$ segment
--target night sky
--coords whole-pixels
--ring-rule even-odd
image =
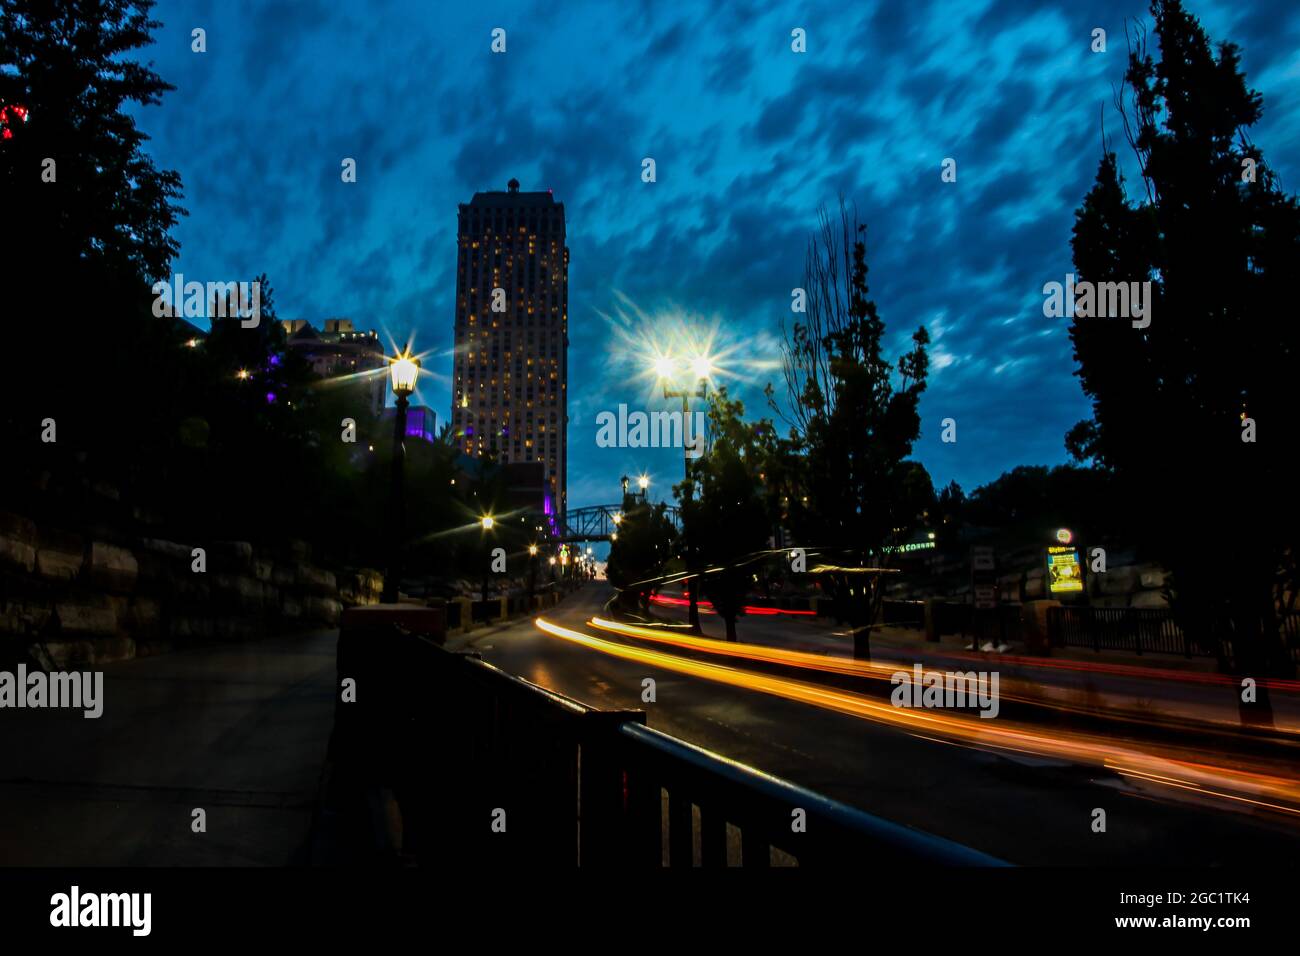
[[[457,204],[517,177],[525,190],[549,188],[566,207],[570,250],[570,507],[616,501],[620,474],[650,473],[656,498],[681,476],[680,450],[598,449],[595,415],[619,406],[659,408],[636,344],[680,323],[707,331],[728,386],[764,415],[763,383],[780,383],[778,342],[819,205],[849,199],[867,224],[871,291],[897,352],[918,323],[930,331],[932,370],[916,452],[938,487],[955,478],[967,491],[1017,465],[1064,462],[1063,433],[1089,411],[1073,372],[1065,321],[1043,318],[1041,286],[1070,272],[1069,229],[1100,158],[1101,120],[1125,162],[1131,158],[1111,102],[1125,65],[1124,18],[1150,19],[1142,2],[893,2],[762,3],[413,3],[164,2],[153,13],[164,25],[144,55],[177,90],[137,115],[158,165],[180,171],[189,215],[176,230],[182,250],[172,269],[204,282],[270,275],[280,318],[349,317],[428,352],[420,398],[445,422],[449,409]],[[1252,134],[1290,192],[1300,178],[1300,4],[1191,1],[1212,38],[1241,44],[1248,81],[1265,96],[1265,117]],[[956,418],[958,442],[941,444],[939,422]],[[206,28],[208,53],[190,52],[193,27]],[[1108,53],[1089,51],[1094,27],[1107,29]],[[508,31],[505,55],[489,52],[494,27]],[[791,53],[790,31],[807,31],[807,54]],[[344,157],[357,159],[357,183],[339,180]],[[945,157],[958,160],[957,183],[940,182]],[[641,182],[642,158],[656,159],[658,182]]]

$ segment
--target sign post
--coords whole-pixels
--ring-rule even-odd
[[[997,612],[996,567],[994,549],[990,546],[973,546],[971,550],[971,584],[974,604],[972,609],[971,623],[972,650],[979,650],[978,634],[983,630],[980,626],[988,615],[980,612]]]

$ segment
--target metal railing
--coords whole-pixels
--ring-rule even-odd
[[[1128,651],[1139,655],[1150,653],[1179,654],[1187,658],[1202,657],[1232,661],[1234,652],[1230,621],[1211,631],[1219,636],[1210,644],[1202,644],[1192,640],[1178,624],[1171,610],[1162,608],[1063,607],[1049,608],[1047,618],[1049,638],[1053,646],[1090,648],[1095,651],[1110,650]],[[1283,641],[1293,661],[1300,664],[1300,612],[1281,615],[1279,623]]]
[[[775,849],[801,865],[851,861],[954,865],[1002,865],[1000,861],[951,841],[887,821],[644,726],[645,714],[638,711],[599,711],[514,676],[476,658],[447,652],[432,640],[389,627],[345,628],[339,640],[339,678],[356,680],[356,702],[337,704],[331,755],[335,799],[364,819],[389,821],[369,827],[369,845],[383,844],[376,832],[397,828],[388,850],[414,863],[437,865],[454,862],[606,867],[722,865],[768,866]]]
[[[1096,650],[1119,650],[1137,653],[1172,653],[1187,656],[1215,656],[1215,650],[1194,645],[1177,625],[1170,611],[1156,608],[1115,608],[1062,606],[1050,608],[1047,613],[1048,633],[1053,646],[1084,647]]]

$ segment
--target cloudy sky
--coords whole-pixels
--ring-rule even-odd
[[[189,215],[177,229],[182,252],[173,269],[201,281],[270,274],[281,318],[349,317],[430,353],[420,398],[445,420],[449,409],[457,204],[518,177],[525,189],[551,189],[567,211],[570,265],[570,506],[614,501],[620,474],[650,473],[661,495],[680,474],[680,452],[596,448],[595,415],[620,403],[655,408],[638,343],[680,323],[711,337],[727,382],[754,414],[767,414],[761,386],[779,381],[780,337],[819,207],[847,198],[867,224],[871,291],[898,350],[919,323],[930,331],[932,371],[916,453],[939,486],[955,478],[968,490],[1017,465],[1065,461],[1062,434],[1088,411],[1073,371],[1064,321],[1043,318],[1041,286],[1068,273],[1071,218],[1097,170],[1102,125],[1123,143],[1110,100],[1123,71],[1125,19],[1150,19],[1140,0],[877,2],[474,3],[161,1],[154,13],[164,24],[146,55],[176,91],[138,115],[158,164],[181,172]],[[1292,192],[1300,176],[1300,8],[1295,3],[1190,0],[1212,37],[1240,43],[1248,80],[1265,95],[1265,114],[1253,137]],[[940,443],[940,421],[957,420],[957,443]],[[358,161],[355,185],[339,178],[344,157]],[[190,52],[194,27],[207,31],[207,53]],[[491,32],[506,29],[507,53],[491,53]],[[1096,27],[1107,30],[1107,53],[1089,50]],[[656,160],[657,182],[641,182],[643,158]],[[794,28],[806,30],[807,53],[791,52]],[[941,182],[941,163],[957,160],[957,182]]]

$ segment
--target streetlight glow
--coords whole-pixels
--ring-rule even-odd
[[[648,476],[643,474],[638,479],[638,485],[641,490],[647,489],[650,483]]]
[[[491,530],[493,527],[495,522],[493,517],[489,515],[485,515],[480,520],[481,525],[484,530]]]
[[[408,396],[414,391],[420,368],[420,360],[407,354],[403,354],[390,359],[390,371],[392,388],[395,395],[401,397]]]

